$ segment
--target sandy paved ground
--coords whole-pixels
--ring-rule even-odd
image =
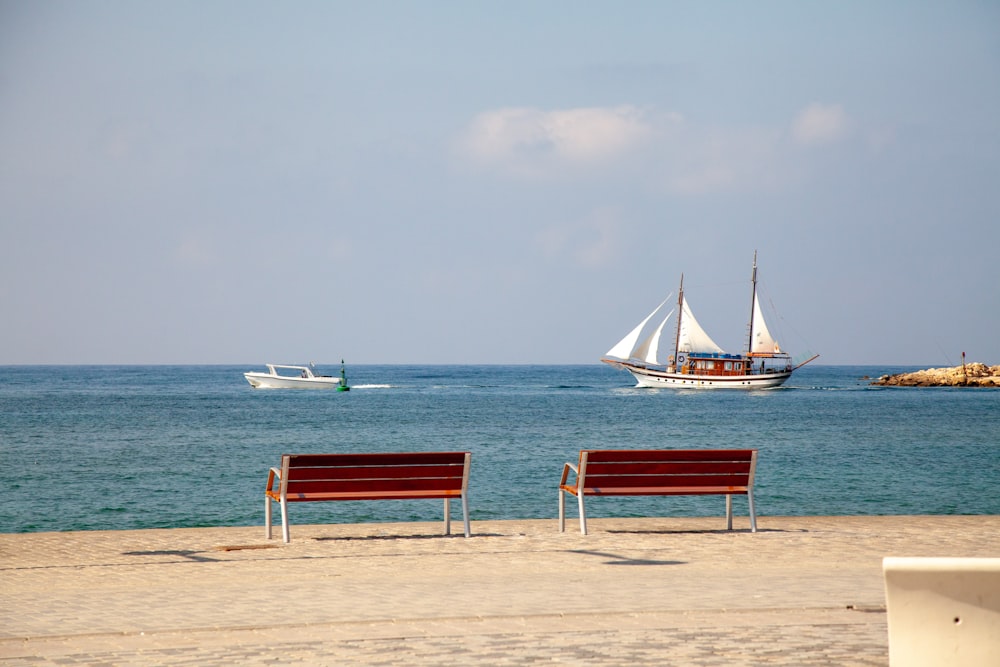
[[[581,536],[572,522],[561,535],[555,521],[473,521],[473,538],[443,536],[438,523],[293,526],[291,544],[264,540],[262,528],[221,528],[0,535],[0,661],[5,665],[353,665],[526,665],[535,663],[589,665],[888,665],[888,653],[881,560],[885,556],[1000,556],[1000,516],[944,517],[759,517],[759,533],[749,533],[744,516],[731,533],[724,530],[724,518],[591,519],[589,536]]]

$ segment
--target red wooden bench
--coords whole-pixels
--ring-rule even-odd
[[[578,464],[565,463],[559,487],[559,513],[560,531],[565,531],[565,494],[575,495],[578,500],[581,533],[587,534],[584,496],[693,495],[726,495],[727,529],[732,530],[732,495],[746,495],[748,499],[751,530],[756,533],[756,520],[753,496],[753,487],[757,450],[581,450]],[[575,483],[568,483],[570,470],[576,473]]]
[[[444,499],[445,534],[450,534],[450,498],[462,498],[465,537],[470,537],[468,505],[468,484],[471,456],[470,452],[424,452],[418,453],[317,454],[282,455],[281,468],[270,468],[265,493],[266,537],[271,540],[272,501],[280,503],[284,543],[290,541],[287,504],[295,502],[407,499]]]

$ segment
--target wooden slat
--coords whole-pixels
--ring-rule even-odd
[[[584,495],[602,495],[606,496],[617,495],[630,496],[637,495],[717,495],[721,494],[746,495],[749,490],[744,486],[719,486],[667,487],[588,487],[584,489]]]
[[[683,461],[751,461],[753,450],[720,449],[716,450],[689,450],[679,449],[677,450],[586,450],[588,457],[588,462],[603,462],[626,461],[632,462]]]
[[[368,491],[346,492],[328,492],[305,494],[287,495],[287,502],[332,501],[396,500],[459,498],[461,494],[460,490],[442,490],[440,491],[384,491],[380,492]]]
[[[422,465],[463,464],[465,459],[465,452],[404,452],[400,453],[297,454],[289,455],[289,467],[358,466],[381,465]]]
[[[464,473],[464,463],[445,465],[389,465],[349,467],[298,467],[289,469],[289,481],[310,480],[378,479],[418,477],[426,478],[437,477],[452,479],[456,478],[461,479]]]
[[[748,474],[736,475],[673,475],[669,476],[657,475],[591,475],[588,470],[585,480],[586,487],[600,487],[604,486],[619,487],[691,487],[746,486],[749,478]]]
[[[407,478],[405,479],[384,479],[297,481],[290,480],[287,487],[288,496],[295,494],[354,492],[375,491],[379,492],[390,491],[419,491],[461,490],[463,478]]]

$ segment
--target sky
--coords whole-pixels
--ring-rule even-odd
[[[589,364],[597,361],[684,280],[685,293],[700,323],[727,352],[745,346],[753,254],[772,332],[796,359],[816,353],[823,364],[950,366],[968,360],[1000,365],[1000,4],[992,1],[724,2],[435,1],[409,2],[45,1],[0,0],[0,364],[265,364]]]

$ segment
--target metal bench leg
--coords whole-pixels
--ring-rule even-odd
[[[560,488],[559,493],[558,511],[559,521],[559,526],[560,532],[565,532],[565,499],[564,492]]]
[[[268,540],[272,539],[272,514],[271,499],[267,496],[265,496],[265,528],[266,530],[265,535]]]
[[[750,517],[751,529],[752,532],[757,532],[756,520],[755,507],[753,493],[752,489],[750,489],[747,494],[748,500]]]
[[[726,498],[727,524],[727,530],[732,530],[732,495],[727,493]]]
[[[587,534],[586,520],[584,504],[584,495],[582,489],[578,494],[579,518],[580,523],[581,533],[585,535]]]
[[[290,542],[290,534],[288,522],[287,509],[287,503],[283,498],[280,504],[281,504],[282,525],[283,536],[283,540],[286,544]]]
[[[444,516],[445,534],[450,536],[450,498],[444,498]]]
[[[468,497],[467,493],[462,493],[462,504],[465,538],[471,537],[471,533],[469,517],[469,512]]]

